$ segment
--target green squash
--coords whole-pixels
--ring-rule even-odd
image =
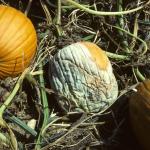
[[[51,88],[57,93],[57,98],[58,102],[63,109],[68,112],[73,111],[96,112],[102,111],[110,106],[116,100],[118,93],[118,88],[116,80],[112,70],[112,67],[110,62],[104,51],[95,44],[88,42],[80,42],[73,44],[63,48],[56,54],[54,56],[50,61],[50,65],[49,74]]]

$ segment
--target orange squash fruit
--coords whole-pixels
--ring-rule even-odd
[[[23,72],[26,67],[28,67],[32,60],[36,52],[37,40],[36,32],[32,23],[23,13],[16,9],[8,6],[0,5],[0,77],[1,79],[5,78],[9,76],[14,77]]]
[[[145,81],[141,83],[136,87],[137,91],[137,92],[132,95],[129,102],[129,108],[130,120],[133,131],[137,139],[143,148],[145,150],[150,150],[150,80],[145,80]]]

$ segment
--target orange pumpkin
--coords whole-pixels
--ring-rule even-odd
[[[32,23],[23,13],[11,7],[0,5],[0,77],[1,79],[9,76],[13,77],[16,76],[22,72],[27,67],[28,67],[36,52],[37,40],[36,32]]]
[[[136,93],[132,95],[130,101],[129,100],[129,105],[130,119],[131,123],[134,133],[137,138],[137,139],[141,145],[144,149],[145,150],[150,150],[150,80],[146,80],[142,83],[141,83],[136,87],[137,91]]]

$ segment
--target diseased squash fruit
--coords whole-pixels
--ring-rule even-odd
[[[130,120],[133,131],[137,139],[141,145],[144,149],[145,150],[150,150],[150,80],[146,80],[142,83],[141,83],[136,87],[137,91],[137,92],[132,95],[129,102],[129,108]]]
[[[14,77],[23,72],[26,67],[30,64],[34,56],[36,51],[37,41],[36,31],[35,31],[34,27],[29,19],[21,12],[13,8],[8,6],[0,5],[0,78],[2,79],[9,76]]]
[[[74,44],[73,44],[63,48],[57,53],[53,57],[50,62],[50,67],[49,71],[51,88],[57,93],[57,98],[58,102],[62,108],[66,111],[77,111],[94,112],[98,112],[103,110],[107,108],[116,100],[118,93],[118,88],[116,80],[114,75],[112,71],[112,67],[110,62],[104,51],[97,46],[96,44],[88,42],[79,42]]]

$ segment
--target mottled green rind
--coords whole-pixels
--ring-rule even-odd
[[[58,102],[61,106],[63,108],[67,111],[77,111],[94,112],[98,112],[103,110],[110,106],[116,99],[118,94],[118,88],[116,80],[114,75],[112,71],[112,68],[110,62],[108,64],[107,70],[101,70],[98,66],[91,58],[90,54],[88,50],[83,44],[79,43],[75,43],[62,49],[51,59],[50,64],[49,75],[51,88],[58,94],[57,97]]]

